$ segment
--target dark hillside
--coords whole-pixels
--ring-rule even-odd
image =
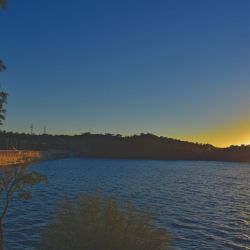
[[[162,137],[156,136],[152,134],[143,134],[124,137],[120,135],[104,134],[95,134],[87,133],[80,135],[69,136],[67,135],[37,135],[23,134],[8,132],[0,132],[0,150],[9,149],[28,149],[46,151],[66,151],[82,157],[124,158],[129,159],[149,159],[172,160],[206,160],[229,161],[239,161],[246,162],[250,161],[250,146],[233,146],[226,148],[217,148],[208,144],[201,144],[188,142]]]

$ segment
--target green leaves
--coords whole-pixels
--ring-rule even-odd
[[[0,226],[0,249],[3,249],[3,235],[2,222],[4,218],[8,211],[10,203],[15,193],[19,199],[24,200],[28,200],[32,199],[32,193],[27,189],[30,187],[35,185],[39,183],[47,183],[47,176],[42,175],[35,171],[29,172],[28,169],[28,165],[31,161],[27,161],[27,163],[21,166],[8,167],[4,167],[0,168]]]
[[[19,193],[18,198],[24,200],[31,200],[32,198],[32,193],[30,192],[21,192],[23,193]]]
[[[119,203],[112,199],[107,199],[99,195],[93,196],[80,194],[76,202],[66,199],[59,207],[53,221],[46,228],[42,236],[42,249],[51,250],[64,250],[68,249],[75,250],[158,250],[165,250],[170,249],[170,237],[166,232],[154,226],[152,222],[152,218],[150,214],[139,212],[130,204],[122,208]]]
[[[24,188],[28,186],[32,186],[37,184],[39,183],[43,183],[47,184],[47,177],[40,174],[34,171],[30,173],[27,173],[26,169],[23,169],[17,176],[17,182],[18,182],[20,187]]]
[[[30,200],[32,197],[32,193],[26,189],[30,187],[40,183],[47,183],[48,181],[46,176],[42,175],[35,171],[28,172],[28,166],[29,165],[25,164],[21,166],[8,167],[0,169],[0,200],[2,203],[2,211],[0,211],[0,217],[1,219],[6,215],[10,202],[16,193],[19,199],[26,200]]]

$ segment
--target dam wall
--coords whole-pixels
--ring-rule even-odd
[[[42,155],[40,151],[20,150],[0,150],[0,166],[7,166],[21,164],[31,160],[39,159],[43,156]]]

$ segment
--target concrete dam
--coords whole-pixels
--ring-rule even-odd
[[[42,155],[40,151],[21,150],[0,150],[0,166],[8,166],[22,164],[28,161],[39,159],[43,156]]]

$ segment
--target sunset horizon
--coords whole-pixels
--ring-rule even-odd
[[[250,47],[250,0],[88,0],[22,0],[0,0],[0,21],[1,25],[0,42],[0,250],[209,250],[250,250]]]
[[[250,69],[249,30],[250,20],[248,10],[250,6],[249,2],[243,0],[240,5],[235,1],[195,1],[191,4],[184,1],[167,1],[154,4],[150,1],[138,2],[128,1],[120,5],[111,0],[105,4],[97,0],[92,2],[76,1],[69,6],[66,2],[58,5],[57,1],[44,4],[30,1],[20,2],[10,1],[7,9],[0,12],[1,22],[5,23],[1,29],[3,35],[1,39],[1,57],[7,65],[7,70],[1,73],[1,85],[3,90],[9,93],[6,120],[1,129],[3,130],[29,133],[31,123],[38,134],[46,126],[49,134],[77,134],[87,131],[95,133],[110,133],[128,135],[144,132],[195,142],[206,143],[221,147],[250,143],[249,94]]]

